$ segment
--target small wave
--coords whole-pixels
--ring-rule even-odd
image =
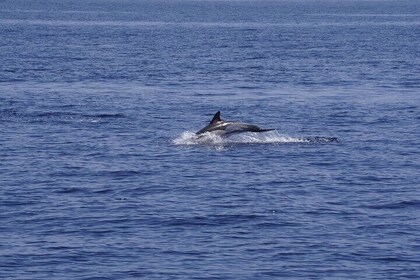
[[[403,201],[390,203],[378,204],[366,206],[367,208],[374,209],[397,209],[412,208],[416,208],[416,209],[420,207],[420,200],[411,200],[409,201]]]
[[[119,113],[108,113],[86,114],[78,112],[62,111],[44,111],[22,112],[15,110],[9,109],[4,110],[0,110],[0,119],[13,121],[13,120],[29,122],[33,123],[46,122],[66,122],[64,123],[73,122],[90,122],[94,123],[99,122],[107,122],[116,119],[126,118],[126,115]]]
[[[219,226],[236,224],[247,223],[251,221],[257,221],[265,217],[260,215],[254,214],[240,214],[226,215],[222,214],[220,215],[198,216],[176,218],[172,218],[169,220],[162,222],[170,226],[182,226],[186,227],[191,226]]]
[[[32,116],[37,117],[44,117],[51,118],[55,117],[60,118],[71,118],[75,117],[86,118],[121,118],[125,117],[125,115],[121,113],[108,113],[88,114],[82,114],[74,112],[53,111],[47,111],[45,112],[36,112],[32,113]]]
[[[186,131],[176,138],[172,140],[173,144],[178,145],[184,145],[188,146],[192,145],[215,146],[219,146],[241,144],[276,144],[299,143],[319,143],[338,142],[338,139],[334,137],[293,137],[281,134],[277,131],[273,131],[262,133],[252,133],[252,132],[235,135],[225,138],[213,133],[205,133],[199,137],[194,132]]]
[[[106,113],[101,113],[103,114],[91,114],[81,115],[84,117],[101,118],[122,118],[127,117],[123,114],[121,113],[110,114]]]
[[[56,118],[65,117],[70,117],[77,116],[77,113],[68,112],[52,111],[46,111],[44,112],[33,112],[28,114],[28,116],[32,117],[43,118],[51,118],[58,117]]]

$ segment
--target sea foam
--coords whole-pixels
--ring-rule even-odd
[[[234,144],[271,144],[294,143],[308,143],[312,141],[308,138],[302,137],[293,137],[281,134],[277,131],[273,131],[261,133],[256,133],[250,132],[238,134],[227,137],[222,137],[219,135],[212,133],[205,133],[199,136],[198,136],[193,132],[189,131],[185,131],[179,135],[179,136],[172,140],[173,144],[178,145],[207,145],[214,146]]]

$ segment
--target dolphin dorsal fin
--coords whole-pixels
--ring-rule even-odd
[[[210,123],[211,124],[217,123],[217,122],[221,121],[220,115],[220,111],[218,111],[214,116]]]

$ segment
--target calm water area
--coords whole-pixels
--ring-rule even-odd
[[[2,0],[0,4],[0,279],[401,279],[420,279],[420,1],[316,0],[260,1],[42,0],[38,1]],[[251,123],[277,130],[263,133],[245,133],[226,138],[210,136],[198,140],[194,133],[205,126],[219,109],[224,119]]]

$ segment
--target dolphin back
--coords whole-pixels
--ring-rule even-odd
[[[225,128],[226,134],[232,134],[246,132],[262,132],[271,131],[275,129],[263,129],[256,125],[243,123],[233,123],[229,125]]]
[[[262,129],[256,125],[244,123],[237,122],[223,121],[220,116],[220,110],[214,116],[208,125],[196,133],[198,135],[208,132],[214,132],[218,131],[222,135],[228,136],[232,134],[247,132],[264,132],[273,130],[275,129]]]

